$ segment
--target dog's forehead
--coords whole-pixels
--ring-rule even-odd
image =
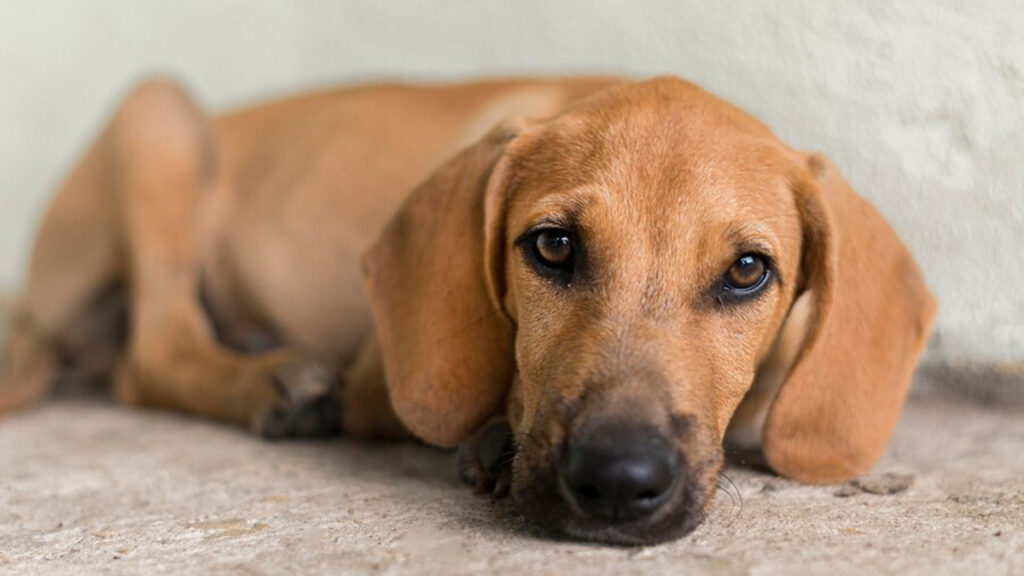
[[[527,207],[526,221],[539,219],[552,211],[588,219],[605,227],[642,227],[648,234],[690,234],[692,242],[678,242],[674,244],[696,246],[703,232],[720,236],[702,240],[717,242],[740,236],[781,234],[797,221],[790,189],[790,175],[793,171],[793,151],[780,142],[767,127],[740,110],[689,83],[674,79],[658,79],[644,83],[627,85],[589,99],[539,128],[515,206]]]
[[[578,103],[559,116],[537,127],[529,165],[534,176],[544,181],[535,183],[548,190],[566,190],[595,184],[638,192],[677,195],[704,186],[765,189],[784,176],[791,151],[763,124],[748,114],[694,85],[674,78],[659,78],[646,82],[626,85],[599,93]]]
[[[689,82],[670,77],[619,86],[600,92],[578,102],[548,124],[548,135],[557,139],[561,136],[583,144],[617,146],[629,145],[628,151],[617,147],[616,152],[660,153],[666,151],[664,147],[687,146],[707,155],[744,140],[754,141],[761,140],[776,141],[775,136],[767,126],[746,112]]]

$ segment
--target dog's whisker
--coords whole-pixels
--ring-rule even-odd
[[[724,472],[724,471],[719,473],[720,479],[717,488],[729,496],[732,506],[732,510],[736,510],[735,514],[730,513],[731,518],[730,525],[743,514],[744,502],[742,494],[739,488],[731,478]],[[723,478],[733,490],[729,491],[721,482]],[[733,491],[735,492],[735,499],[733,496]],[[738,501],[738,509],[737,506],[737,499]]]

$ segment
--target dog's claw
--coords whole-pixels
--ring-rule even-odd
[[[515,452],[513,433],[507,419],[497,418],[490,421],[482,427],[470,438],[459,446],[457,459],[460,478],[479,494],[489,494],[494,498],[501,498],[507,495],[511,487],[513,457]]]
[[[259,433],[265,438],[271,439],[289,437],[317,437],[333,435],[340,430],[340,400],[339,387],[335,376],[320,364],[308,360],[284,365],[276,370],[271,377],[272,384],[279,397],[258,424]]]

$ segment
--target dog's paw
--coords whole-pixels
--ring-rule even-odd
[[[514,435],[506,418],[495,418],[484,425],[458,448],[457,460],[460,478],[478,493],[484,494],[488,493],[497,499],[506,496],[511,488],[513,458],[515,454]]]
[[[265,438],[272,439],[290,437],[319,437],[333,435],[339,432],[341,415],[339,380],[335,374],[320,364],[312,361],[297,361],[280,366],[270,376],[270,382],[277,396],[270,407],[264,411],[254,424],[257,432]]]

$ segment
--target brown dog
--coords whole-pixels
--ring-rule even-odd
[[[62,371],[115,380],[117,398],[128,404],[181,410],[252,428],[267,436],[310,435],[340,429],[356,435],[414,435],[435,445],[467,447],[462,459],[468,479],[498,492],[510,489],[522,511],[539,523],[576,536],[618,543],[651,543],[677,537],[697,525],[717,484],[727,429],[739,442],[760,443],[768,463],[779,473],[806,482],[837,482],[867,471],[885,449],[936,309],[911,255],[879,214],[853,192],[827,159],[790,149],[753,118],[685,81],[666,77],[640,83],[592,78],[481,83],[440,87],[381,85],[302,96],[210,120],[176,84],[150,81],[133,91],[64,186],[46,216],[33,257],[28,288],[12,329],[0,391],[0,411],[38,398]]]

